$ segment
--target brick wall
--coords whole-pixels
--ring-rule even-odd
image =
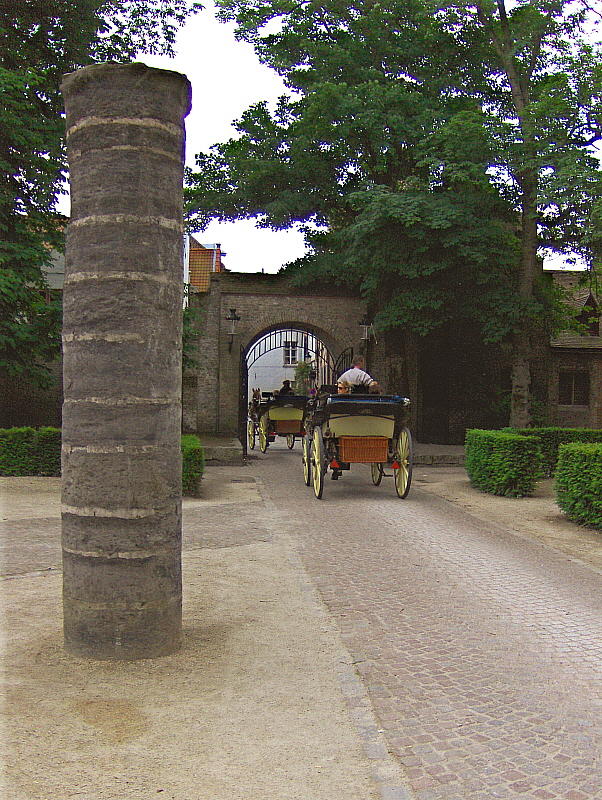
[[[236,434],[238,427],[239,401],[241,388],[240,373],[240,356],[241,346],[246,349],[264,333],[277,327],[296,326],[314,333],[328,346],[335,358],[347,347],[358,348],[361,334],[360,322],[365,311],[363,302],[358,298],[340,293],[327,295],[319,290],[298,292],[282,276],[235,273],[212,274],[210,291],[197,300],[203,313],[202,330],[199,340],[199,359],[197,405],[197,429],[202,432]],[[230,308],[235,308],[240,319],[229,351],[229,324],[226,320]]]

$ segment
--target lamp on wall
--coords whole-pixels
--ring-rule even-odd
[[[236,327],[241,318],[236,312],[236,308],[229,308],[229,315],[227,315],[225,319],[230,322],[229,338],[228,351],[231,352],[233,344],[234,336],[236,332]]]
[[[369,321],[367,314],[365,314],[361,322],[359,323],[362,329],[361,341],[367,345],[368,342],[371,336],[372,336],[377,344],[377,341],[374,330],[373,323]]]

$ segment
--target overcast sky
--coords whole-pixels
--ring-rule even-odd
[[[234,25],[218,23],[213,14],[213,3],[207,1],[205,10],[192,17],[178,35],[175,58],[142,56],[137,59],[151,66],[173,69],[186,75],[192,84],[192,109],[186,120],[186,164],[194,167],[196,153],[207,150],[214,143],[225,141],[235,133],[231,125],[251,103],[262,100],[274,101],[286,90],[278,74],[260,64],[251,46],[234,39]],[[297,231],[273,231],[256,228],[251,220],[233,223],[212,223],[195,237],[203,244],[219,242],[226,253],[224,261],[229,270],[252,272],[258,271],[275,272],[284,264],[302,255],[305,251],[302,234]]]

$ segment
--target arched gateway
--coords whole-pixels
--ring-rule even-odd
[[[184,376],[183,411],[185,430],[202,432],[208,434],[239,434],[243,409],[246,418],[247,371],[249,360],[254,358],[264,342],[266,348],[282,345],[288,331],[306,332],[324,345],[323,357],[328,361],[334,374],[337,361],[345,351],[356,350],[360,347],[365,304],[361,299],[337,290],[313,292],[292,287],[289,279],[279,275],[232,273],[212,274],[209,292],[196,294],[192,302],[201,312],[201,330],[198,342],[198,368]]]

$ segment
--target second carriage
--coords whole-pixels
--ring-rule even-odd
[[[327,393],[319,395],[308,407],[306,418],[306,433],[303,439],[303,474],[306,485],[313,485],[315,496],[320,499],[323,493],[325,476],[331,469],[333,478],[337,479],[354,463],[370,464],[372,483],[379,486],[384,476],[393,476],[396,495],[402,499],[407,497],[411,484],[413,452],[412,438],[407,425],[410,402],[408,398],[396,395],[351,394],[345,395]],[[387,467],[391,469],[391,473],[386,472]]]
[[[266,452],[271,442],[275,441],[276,437],[286,438],[288,448],[293,449],[296,439],[303,437],[305,433],[304,422],[306,407],[308,400],[307,396],[293,395],[275,395],[269,392],[255,393],[249,407],[247,426],[247,440],[249,449],[255,449],[256,438],[259,442],[259,448],[262,453]]]

